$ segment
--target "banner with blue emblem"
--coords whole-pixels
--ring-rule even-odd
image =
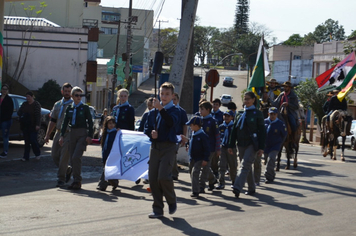
[[[128,180],[135,181],[140,178],[148,179],[148,168],[149,152],[151,143],[147,135],[142,132],[133,131],[127,130],[118,131],[111,151],[106,162],[105,169],[105,179],[124,179]]]

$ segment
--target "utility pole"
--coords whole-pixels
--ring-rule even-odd
[[[290,52],[290,61],[289,74],[288,81],[291,82],[291,79],[292,75],[291,77],[292,63],[292,52]]]
[[[159,22],[158,37],[158,51],[160,51],[161,40],[160,33],[160,29],[161,21],[163,23],[167,23],[170,21],[166,21],[160,20],[157,22]]]
[[[126,87],[129,91],[132,80],[132,77],[129,76],[130,70],[131,49],[131,37],[132,32],[131,32],[132,16],[132,0],[130,0],[129,7],[129,12],[128,17],[129,17],[128,21],[127,30],[127,42],[126,46],[127,46],[126,51],[126,55],[125,74],[125,78],[127,82],[127,87]]]
[[[121,21],[119,21],[118,24],[117,40],[116,45],[114,60],[114,68],[112,80],[112,92],[110,100],[110,108],[109,115],[111,112],[111,104],[115,103],[114,102],[114,96],[115,88],[117,80],[117,73],[116,75],[117,65],[118,51],[119,45],[120,29]]]

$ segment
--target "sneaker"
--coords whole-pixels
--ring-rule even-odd
[[[65,182],[68,183],[70,181],[72,173],[72,167],[70,166],[68,166],[66,172],[65,178]]]
[[[135,182],[135,184],[139,184],[141,181],[141,179],[137,179]]]
[[[255,190],[251,190],[253,191],[247,191],[246,190],[245,195],[249,195],[253,196],[255,194]]]
[[[75,190],[80,190],[81,188],[81,183],[79,182],[73,182],[69,187],[68,185],[68,189]]]
[[[177,208],[177,203],[175,202],[176,203],[169,204],[169,214],[174,214],[176,212]]]
[[[0,154],[0,158],[7,158],[7,153],[3,152]]]
[[[97,186],[96,189],[102,191],[106,191],[106,187],[101,186]]]
[[[217,187],[215,188],[218,189],[224,189],[225,187],[225,185],[221,184]]]
[[[112,180],[108,180],[109,185],[113,186],[112,187],[112,190],[114,190],[118,187],[119,183],[119,180],[115,179],[110,179]]]
[[[151,213],[147,216],[150,218],[162,218],[163,216],[163,214],[159,214],[154,212]]]
[[[193,193],[189,196],[194,199],[199,198],[199,193]]]
[[[60,188],[65,186],[65,182],[63,181],[57,181],[57,183],[56,187],[60,187]]]
[[[39,156],[35,156],[35,158],[37,161],[41,159],[41,158],[40,154]]]

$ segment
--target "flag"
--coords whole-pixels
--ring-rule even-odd
[[[131,131],[127,130],[119,130],[117,134],[111,151],[106,162],[105,169],[105,179],[124,179],[128,180],[135,181],[140,178],[148,178],[148,164],[150,147],[151,143],[147,135],[142,132]]]
[[[3,62],[3,36],[1,32],[0,33],[0,73],[1,71]],[[1,77],[1,73],[0,74],[0,79]]]
[[[270,71],[268,64],[268,61],[267,54],[263,46],[263,38],[261,38],[261,39],[258,50],[256,62],[252,75],[248,88],[249,91],[252,91],[253,86],[254,87],[256,88],[265,86],[265,76],[269,75]]]
[[[337,98],[338,98],[340,102],[344,99],[348,92],[351,90],[352,86],[356,84],[355,80],[356,78],[356,74],[355,74],[346,86],[338,93]]]
[[[356,63],[355,56],[355,52],[350,53],[345,59],[340,62],[335,66],[317,77],[316,80],[317,83],[319,88],[318,89],[319,92],[324,91],[329,91],[338,88],[342,88],[341,86],[346,78],[348,74],[355,65]],[[347,82],[346,83],[344,86],[346,86]],[[351,79],[350,77],[347,79]],[[355,71],[356,73],[356,68]]]

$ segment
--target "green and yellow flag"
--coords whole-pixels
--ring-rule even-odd
[[[263,46],[263,39],[261,38],[260,44],[258,50],[256,62],[248,87],[249,92],[250,91],[257,90],[257,88],[264,87],[265,85],[265,78],[268,74],[269,76],[270,70],[268,65],[268,61],[267,54]]]

